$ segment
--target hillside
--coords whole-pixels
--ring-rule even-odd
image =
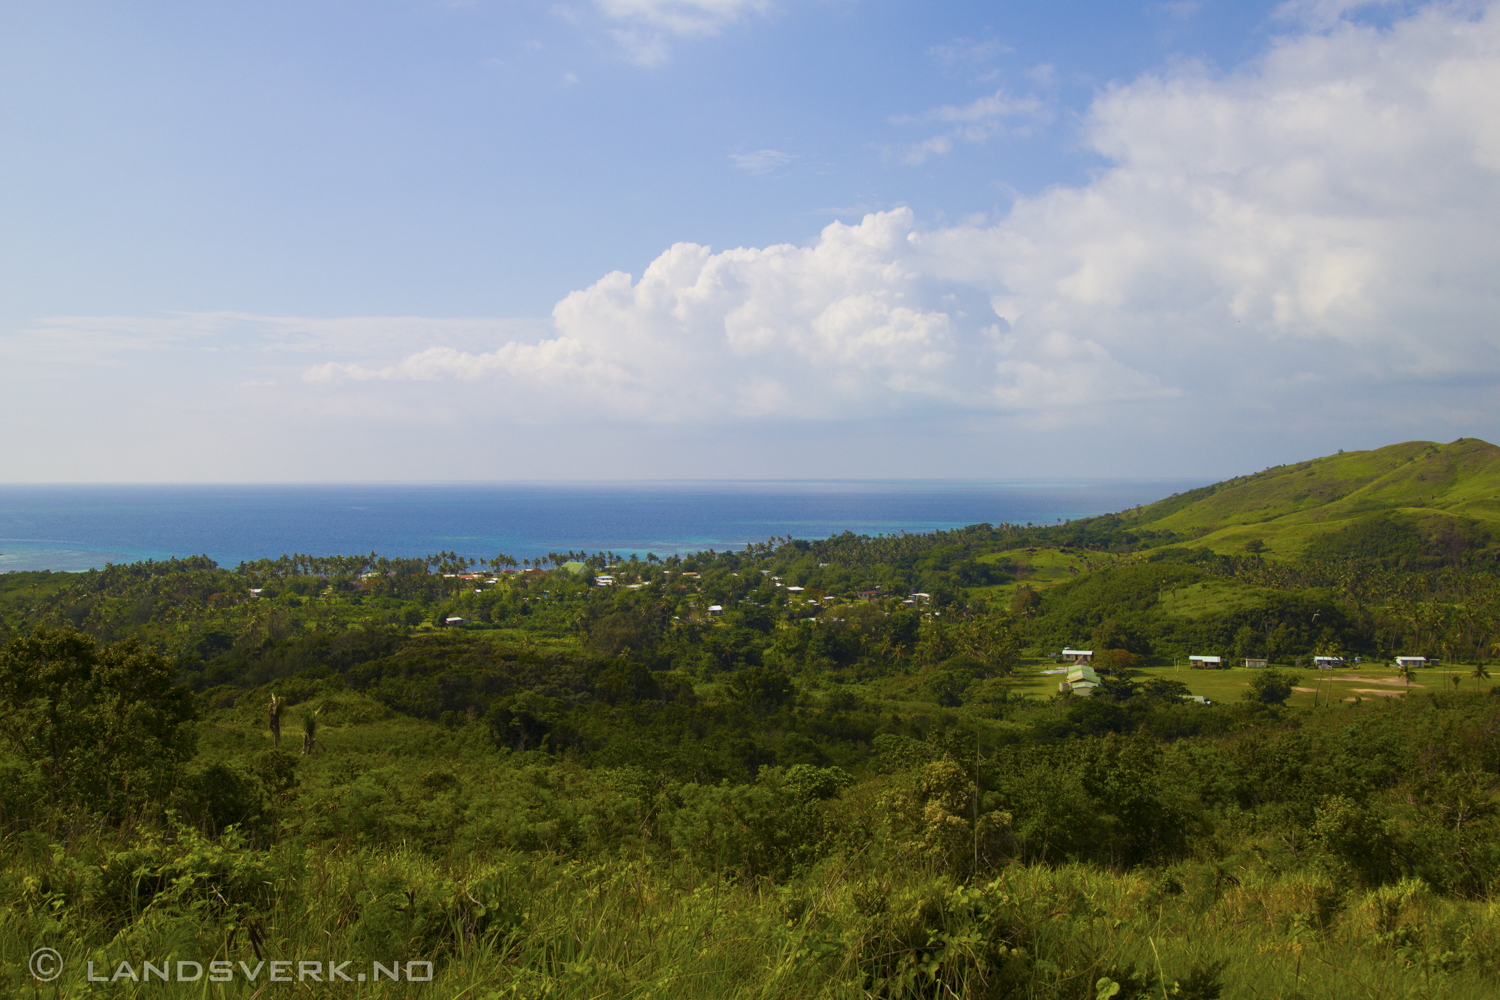
[[[786,997],[1223,998],[1339,996],[1351,981],[1380,984],[1381,998],[1494,998],[1500,983],[1500,580],[1494,446],[1407,444],[1280,467],[1127,512],[1048,526],[982,525],[918,535],[784,539],[663,559],[556,553],[518,573],[502,553],[479,574],[468,557],[287,556],[222,568],[205,556],[121,565],[83,574],[0,573],[0,924],[0,997],[37,995],[34,942],[45,940],[74,976],[55,996],[82,996],[91,967],[134,981],[119,997],[202,996],[181,968],[218,956],[248,979],[261,961],[328,955],[389,977],[357,987],[359,997],[416,998],[424,969],[443,996]],[[1097,687],[1071,687],[1060,650],[1096,649]],[[150,983],[140,961],[175,954],[179,983]],[[1313,656],[1343,656],[1355,669],[1309,670]],[[1226,669],[1192,669],[1190,656],[1220,656]],[[1393,656],[1426,656],[1428,669],[1394,667]]]
[[[1313,546],[1369,548],[1371,534],[1383,536],[1375,547],[1421,547],[1432,553],[1492,548],[1500,537],[1500,447],[1472,437],[1449,443],[1407,442],[1369,451],[1348,452],[1273,468],[1191,491],[1120,515],[1120,526],[1161,543],[1191,542],[1223,554],[1242,554],[1259,546],[1266,557],[1283,558],[1302,556]],[[1396,542],[1384,536],[1407,535]]]

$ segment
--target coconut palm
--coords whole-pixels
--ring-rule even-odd
[[[1410,663],[1403,663],[1398,666],[1397,671],[1401,677],[1405,680],[1408,691],[1416,673],[1416,669],[1414,665]]]
[[[272,693],[269,709],[269,727],[273,737],[273,746],[279,749],[280,725],[281,713],[284,701]]]
[[[1477,662],[1470,674],[1475,679],[1476,683],[1486,681],[1490,678],[1490,674],[1488,670],[1482,662]]]
[[[305,711],[303,715],[303,748],[301,752],[304,755],[310,755],[318,742],[316,738],[317,724],[316,719],[320,711],[320,710]]]

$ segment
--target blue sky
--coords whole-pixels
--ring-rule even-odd
[[[1228,475],[1325,452],[1415,438],[1496,437],[1497,305],[1491,285],[1500,165],[1500,19],[1488,4],[1184,3],[915,4],[749,0],[600,0],[574,3],[9,4],[0,13],[0,255],[0,477],[10,481],[1109,476]]]

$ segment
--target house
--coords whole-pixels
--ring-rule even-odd
[[[1244,658],[1242,662],[1245,668],[1267,668],[1269,665],[1269,660],[1262,658]]]
[[[1198,655],[1191,655],[1188,657],[1190,669],[1222,669],[1222,659],[1220,656]]]
[[[1316,669],[1332,669],[1338,667],[1342,667],[1345,665],[1343,656],[1319,656],[1315,655],[1313,658],[1313,664]]]
[[[1206,706],[1211,704],[1210,700],[1203,696],[1187,694],[1179,696],[1183,701]]]
[[[1062,658],[1070,663],[1077,664],[1089,664],[1092,662],[1093,650],[1081,650],[1066,648],[1062,650]]]
[[[448,626],[460,626],[469,624],[470,620],[460,616],[453,616],[445,619],[445,624]]]
[[[723,606],[715,604],[708,607],[708,615],[722,615],[723,611]]]
[[[1419,656],[1396,656],[1394,665],[1398,668],[1409,665],[1416,668],[1421,668],[1425,667],[1427,662],[1425,657]]]
[[[800,593],[804,591],[804,588],[799,586],[792,586],[784,588],[790,593]]]
[[[1068,669],[1067,679],[1059,682],[1059,692],[1070,692],[1082,695],[1087,695],[1095,688],[1099,686],[1099,679],[1092,667],[1081,664],[1076,664]]]

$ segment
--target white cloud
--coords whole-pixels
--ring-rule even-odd
[[[748,153],[738,153],[730,154],[730,159],[736,168],[751,174],[760,175],[771,173],[795,160],[795,155],[771,149],[763,149]]]
[[[934,46],[927,53],[944,66],[984,63],[1006,53],[1012,52],[1013,48],[1000,40],[992,38],[977,41],[965,38],[957,38],[948,43]]]
[[[1089,435],[1125,435],[1145,420],[1175,436],[1217,437],[1253,420],[1404,428],[1389,433],[1431,434],[1425,421],[1490,421],[1500,369],[1500,296],[1491,273],[1500,253],[1500,44],[1500,21],[1491,8],[1431,6],[1384,29],[1348,21],[1280,40],[1262,60],[1224,77],[1190,66],[1101,91],[1085,120],[1085,140],[1109,163],[1087,183],[1020,198],[1006,217],[926,229],[904,208],[828,225],[811,244],[720,250],[682,242],[661,253],[638,278],[616,271],[563,298],[545,320],[257,317],[231,313],[183,314],[154,319],[73,317],[48,320],[0,345],[9,357],[73,362],[217,351],[239,385],[254,377],[282,408],[318,407],[332,418],[377,413],[405,422],[446,419],[464,406],[502,422],[595,419],[611,427],[889,419],[1003,420],[1036,428],[1090,427]],[[963,126],[1003,114],[1002,96],[936,110],[933,119]]]
[[[1165,355],[1175,346],[1194,353],[1219,341],[1260,352],[1268,364],[1289,339],[1348,351],[1327,353],[1328,362],[1388,378],[1497,369],[1496,298],[1486,270],[1500,248],[1500,107],[1487,96],[1500,91],[1500,29],[1492,12],[1470,19],[1469,8],[1436,7],[1382,30],[1346,22],[1327,33],[1284,40],[1257,66],[1222,80],[1192,68],[1172,76],[1148,76],[1100,95],[1088,119],[1089,140],[1116,164],[1085,188],[1056,190],[1018,203],[1009,219],[996,229],[934,234],[933,243],[950,242],[956,255],[987,247],[990,261],[1021,304],[1018,323],[1056,321]]]
[[[647,421],[718,420],[747,418],[828,419],[907,413],[1034,410],[1088,400],[1156,398],[1175,391],[1119,362],[1101,343],[1052,330],[1031,346],[1004,339],[981,295],[967,308],[933,271],[948,251],[928,252],[909,209],[867,215],[860,224],[831,223],[813,245],[714,251],[694,244],[677,244],[652,263],[638,281],[618,271],[565,298],[552,312],[554,336],[531,342],[513,340],[487,352],[469,353],[438,346],[385,363],[326,363],[312,367],[302,376],[308,382],[486,380],[502,386],[507,399],[521,395],[539,406],[561,391],[577,406]]]
[[[718,35],[727,27],[743,20],[750,14],[765,14],[770,8],[769,0],[596,0],[596,6],[605,17],[621,25],[610,32],[631,60],[643,66],[659,65],[670,57],[670,41],[674,38],[694,38]]]
[[[681,243],[660,256],[637,282],[618,272],[558,303],[551,338],[468,356],[415,354],[377,370],[382,378],[415,378],[437,373],[574,381],[611,411],[655,420],[782,411],[814,418],[905,408],[1022,411],[1087,420],[1113,406],[1210,392],[1217,399],[1273,392],[1287,371],[1320,371],[1334,384],[1377,388],[1403,379],[1500,378],[1500,300],[1490,271],[1500,252],[1500,67],[1500,28],[1490,10],[1434,6],[1386,29],[1344,22],[1325,32],[1284,39],[1260,62],[1224,78],[1191,66],[1101,92],[1086,121],[1086,138],[1114,164],[1086,185],[1020,199],[999,223],[921,230],[908,210],[869,215],[858,226],[834,223],[812,245],[724,251]],[[1035,109],[1001,93],[967,105],[935,109],[930,118],[965,126]],[[941,296],[962,289],[991,308],[957,309]]]
[[[906,146],[901,155],[903,162],[915,165],[925,162],[930,156],[946,154],[953,148],[954,139],[980,145],[997,136],[1008,134],[1026,135],[1032,125],[1050,120],[1052,116],[1051,107],[1045,102],[1033,96],[1020,97],[1009,94],[1002,89],[991,95],[979,98],[965,105],[947,105],[932,109],[919,116],[904,115],[892,118],[893,124],[940,123],[952,126],[947,132]],[[1021,125],[1009,124],[1020,119]]]

